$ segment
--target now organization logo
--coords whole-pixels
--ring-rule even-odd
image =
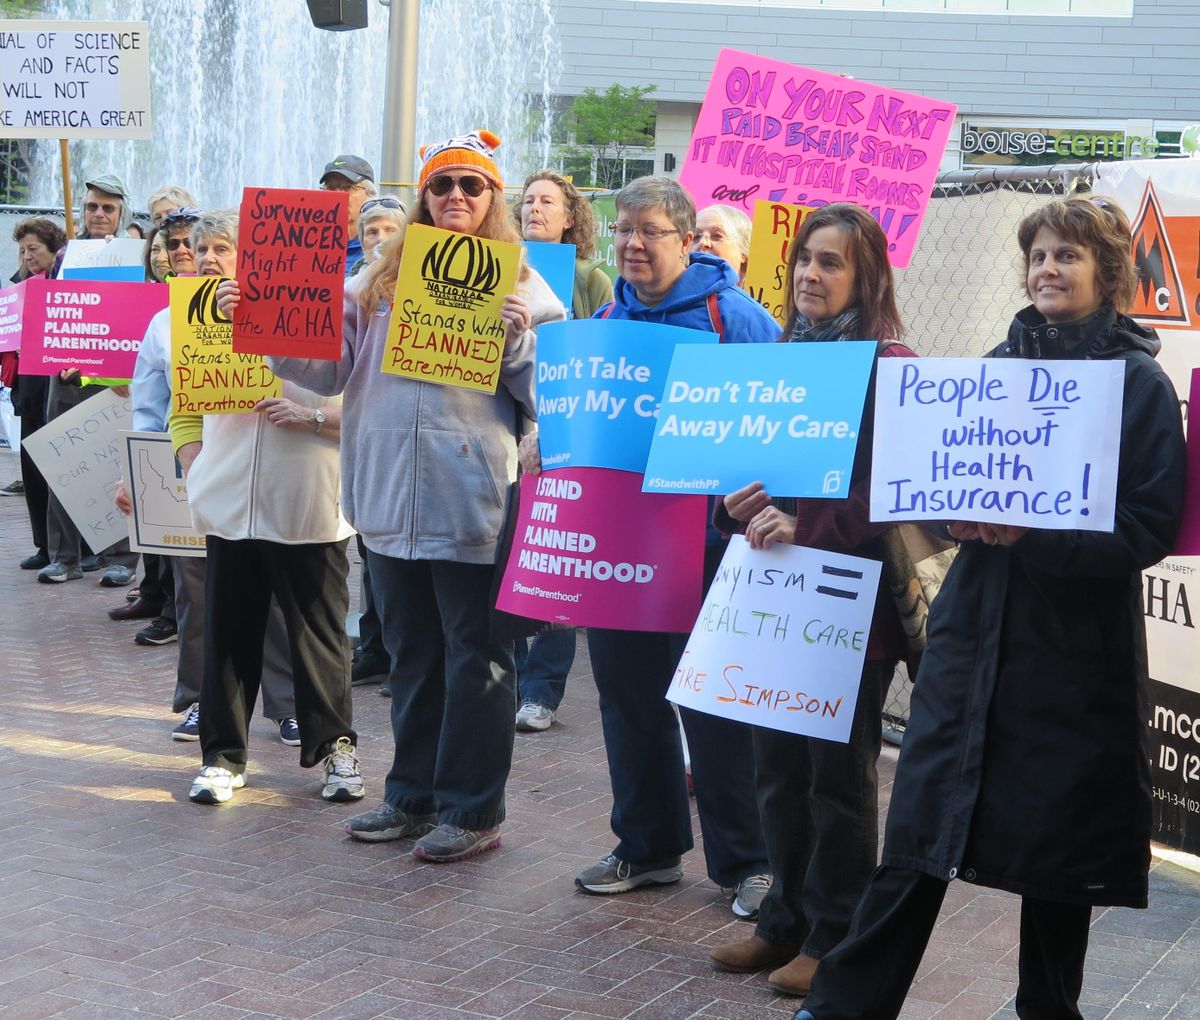
[[[457,234],[432,244],[421,261],[421,277],[428,295],[441,305],[467,310],[476,310],[496,294],[501,275],[500,262],[483,239],[463,234]]]

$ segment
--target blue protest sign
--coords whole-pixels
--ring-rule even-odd
[[[643,472],[659,405],[675,345],[715,347],[718,337],[713,333],[651,323],[612,319],[591,319],[542,324],[538,329],[537,402],[540,447],[543,467],[590,467]]]
[[[758,480],[772,496],[843,498],[847,496],[863,406],[876,346],[875,342],[766,344],[677,347],[671,364],[645,473],[644,491],[725,494]]]
[[[140,283],[145,282],[145,270],[141,265],[133,266],[107,265],[109,266],[95,265],[62,270],[61,275],[63,279],[68,279],[113,282],[133,282]]]
[[[547,242],[524,241],[528,263],[546,282],[565,307],[568,317],[572,316],[576,245]]]

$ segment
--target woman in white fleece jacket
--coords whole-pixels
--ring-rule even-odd
[[[374,842],[418,836],[413,855],[431,861],[455,861],[498,846],[513,745],[514,672],[512,643],[495,641],[489,632],[491,587],[507,486],[516,476],[520,421],[534,418],[535,328],[540,322],[564,318],[564,310],[540,276],[526,269],[504,307],[505,343],[496,394],[412,380],[380,372],[404,238],[386,245],[380,259],[347,287],[342,360],[271,359],[277,374],[318,393],[343,393],[342,479],[344,512],[364,540],[385,645],[391,659],[392,720],[395,749],[382,806],[349,820],[345,828],[355,838]],[[408,221],[503,241],[520,241],[504,202],[500,174],[490,155],[499,140],[484,131],[424,147],[417,204]]]

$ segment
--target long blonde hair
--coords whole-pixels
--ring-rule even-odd
[[[427,203],[427,190],[422,190],[415,208],[408,215],[399,234],[382,244],[379,258],[363,272],[366,282],[360,294],[360,305],[367,310],[372,310],[384,302],[389,303],[393,300],[407,227],[415,223],[433,226],[433,221]],[[520,245],[521,237],[512,220],[501,189],[490,183],[491,203],[476,236]],[[523,261],[519,279],[524,280],[529,274]]]

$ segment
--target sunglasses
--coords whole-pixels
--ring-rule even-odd
[[[189,251],[193,251],[189,236],[167,239],[166,244],[167,250],[171,252],[177,251],[181,246],[186,247]]]
[[[360,215],[376,207],[395,210],[404,211],[404,207],[400,201],[393,197],[382,197],[368,200],[362,206],[360,210]]]
[[[479,176],[470,175],[454,178],[448,175],[438,175],[429,180],[428,189],[434,196],[441,197],[447,195],[457,186],[465,196],[472,198],[478,198],[488,186],[488,182],[483,178]]]
[[[110,216],[114,214],[119,210],[120,206],[110,203],[87,202],[85,205],[85,211],[89,213],[93,213],[101,211]]]

